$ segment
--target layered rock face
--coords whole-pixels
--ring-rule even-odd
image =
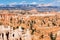
[[[34,10],[30,12],[30,11],[27,12],[27,11],[18,11],[18,10],[15,10],[15,11],[7,11],[7,10],[4,10],[4,11],[0,10],[0,38],[1,40],[60,40],[59,36],[60,37],[60,32],[59,31],[60,31],[60,14],[58,12],[43,12],[43,13],[39,12],[37,13],[37,11],[35,9],[36,13],[34,12]],[[30,14],[31,13],[31,14]],[[35,14],[34,14],[35,13]]]

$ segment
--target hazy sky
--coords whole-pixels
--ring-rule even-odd
[[[0,5],[4,5],[11,4],[9,5],[16,4],[38,4],[43,5],[41,4],[45,5],[49,5],[56,6],[60,6],[60,0],[0,0]]]

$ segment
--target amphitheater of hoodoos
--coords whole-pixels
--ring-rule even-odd
[[[4,11],[0,10],[0,40],[60,40],[60,13],[57,12],[38,12],[37,14],[36,10],[28,11],[28,12],[24,11],[23,12],[20,11],[18,12],[18,10],[14,11],[13,13],[12,11],[3,10]],[[30,15],[29,13],[31,13]],[[14,33],[14,32],[16,32]],[[19,34],[17,35],[17,34]],[[24,36],[24,35],[26,35]],[[20,12],[20,13],[19,12]],[[21,14],[22,13],[22,14]],[[25,13],[25,14],[24,13]],[[33,13],[33,14],[32,13]],[[35,14],[34,14],[35,13]],[[12,35],[11,34],[12,34]],[[26,36],[26,37],[25,37]]]

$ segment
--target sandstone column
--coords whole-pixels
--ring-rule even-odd
[[[27,29],[24,39],[26,40],[32,40],[31,35],[29,29]],[[27,38],[28,38],[29,39],[27,39]]]
[[[4,40],[2,38],[2,34],[0,34],[0,40]]]
[[[4,31],[4,40],[7,40],[6,33]]]

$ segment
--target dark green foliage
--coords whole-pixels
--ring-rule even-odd
[[[50,36],[51,40],[56,40],[57,34],[53,35],[52,31],[49,36]],[[54,37],[53,38],[53,36],[54,36]]]
[[[10,23],[12,23],[12,16],[10,19]]]
[[[13,30],[15,30],[15,27],[13,27]]]
[[[30,28],[32,31],[33,24],[32,20],[31,22],[30,20]]]
[[[23,26],[22,28],[21,26],[22,30],[24,30]]]
[[[32,20],[30,22],[30,28],[32,31],[33,24],[37,23],[36,22]]]
[[[41,38],[44,38],[44,35],[42,33]]]
[[[15,27],[18,29],[19,27],[20,26]]]
[[[42,21],[45,25],[45,21],[43,20]]]
[[[53,26],[57,26],[55,25],[57,24],[53,23],[52,22]]]
[[[20,21],[19,19],[17,23],[21,23],[20,24],[23,22],[23,18],[20,19]]]
[[[31,20],[30,23],[30,30],[32,30],[31,34],[33,35],[33,34],[36,29],[33,29],[33,24],[37,23],[33,20]]]
[[[36,30],[37,29],[32,29],[32,34],[31,32],[32,36]]]

